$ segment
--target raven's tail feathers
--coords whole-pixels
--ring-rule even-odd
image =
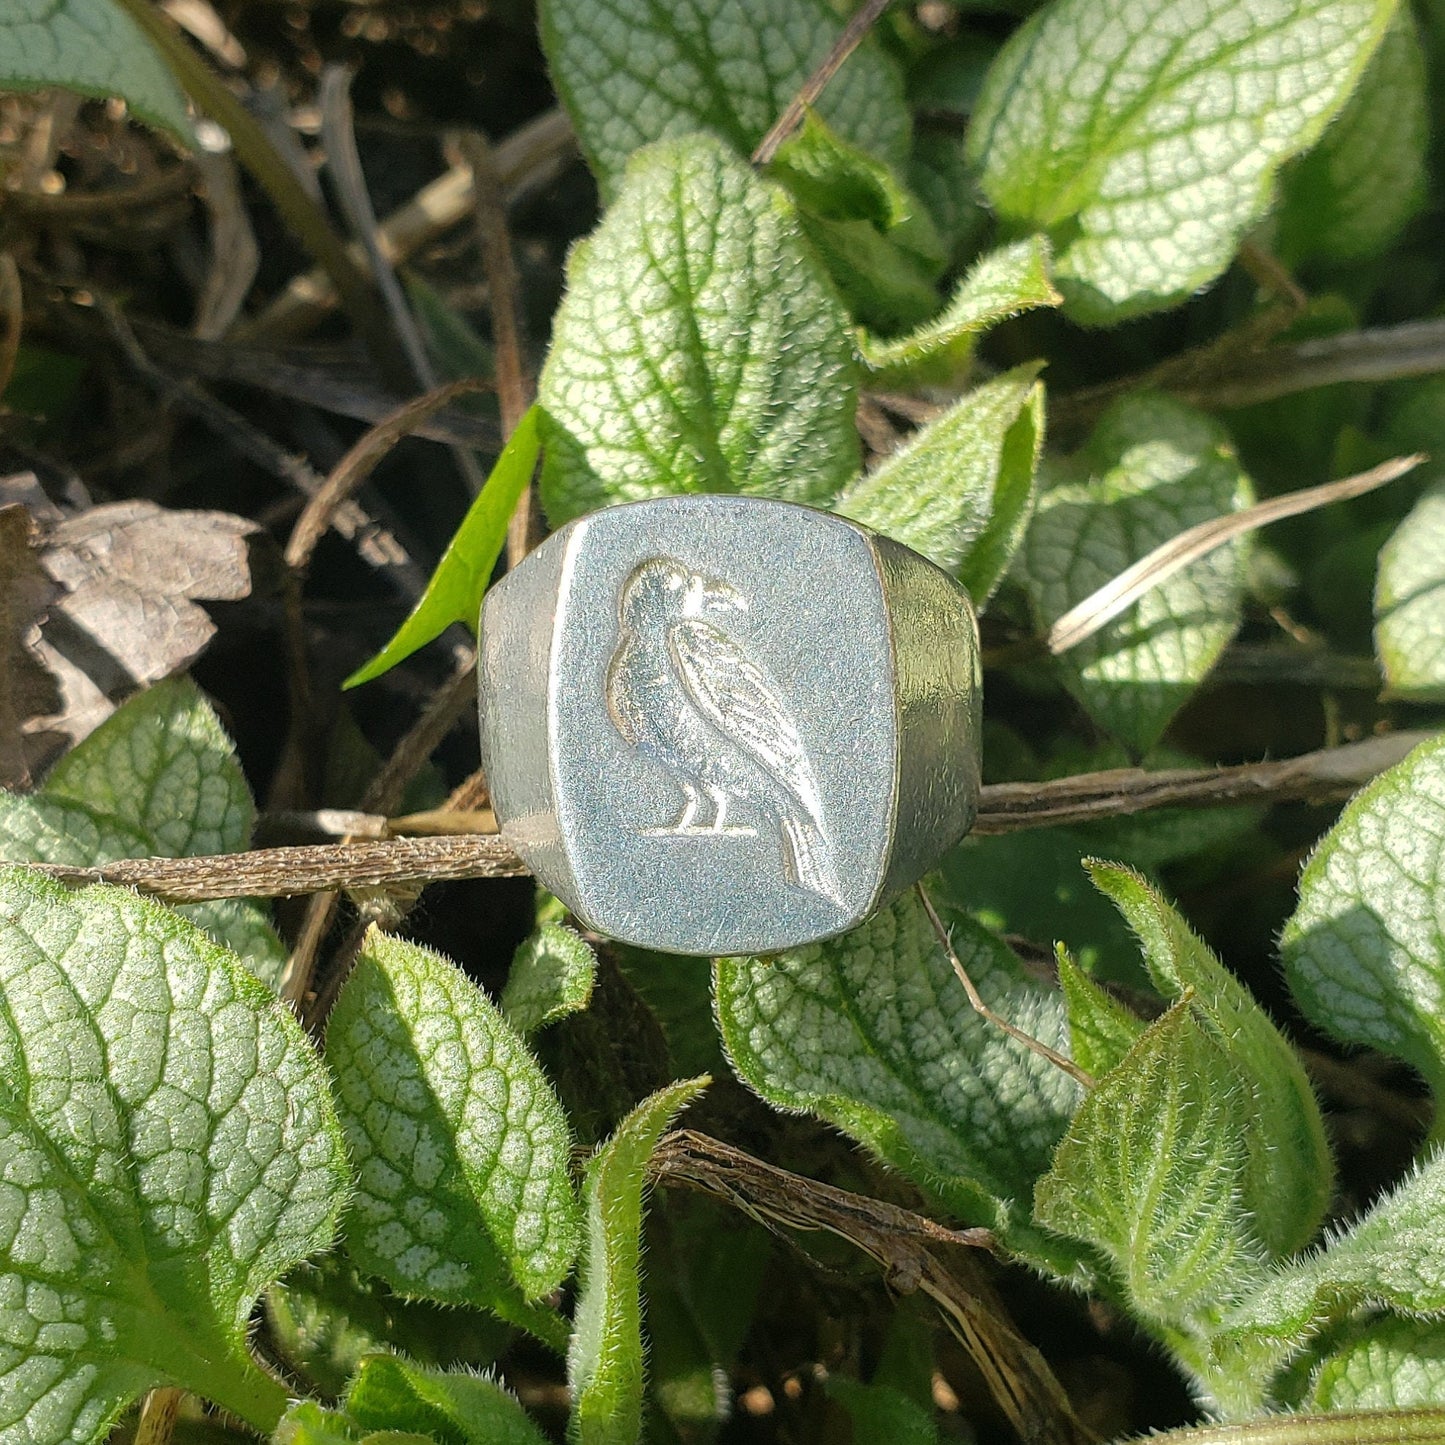
[[[847,907],[834,865],[831,846],[818,828],[809,820],[785,815],[781,823],[786,869],[789,881],[796,886],[821,895],[841,908]]]

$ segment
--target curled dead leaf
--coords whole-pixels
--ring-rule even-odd
[[[27,657],[50,690],[18,692],[16,663],[0,673],[0,782],[21,786],[56,755],[92,732],[128,694],[185,669],[202,653],[217,629],[200,601],[240,601],[251,594],[250,544],[261,529],[248,519],[221,512],[166,509],[150,501],[138,500],[97,506],[53,523],[36,538],[32,516],[19,506],[0,509],[0,517],[16,513],[0,543],[11,548],[15,559],[0,551],[0,647],[5,658]],[[2,740],[19,734],[24,768],[6,759]],[[29,590],[21,590],[21,559],[28,559]],[[8,696],[14,710],[12,727],[4,710]]]

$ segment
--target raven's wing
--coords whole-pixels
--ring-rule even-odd
[[[675,624],[668,629],[668,648],[688,697],[711,724],[752,757],[801,804],[816,824],[822,807],[815,776],[793,720],[777,695],[776,686],[765,670],[749,659],[731,636],[695,619]]]

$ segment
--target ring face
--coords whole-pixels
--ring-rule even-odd
[[[799,506],[728,496],[689,496],[625,505],[594,513],[563,528],[489,593],[482,620],[483,757],[500,826],[540,879],[595,931],[662,950],[703,954],[768,952],[844,931],[877,906],[895,857],[907,711],[900,703],[895,584],[872,533],[836,517]]]

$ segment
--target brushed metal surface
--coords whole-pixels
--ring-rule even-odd
[[[538,876],[586,925],[606,935],[662,950],[699,954],[771,952],[844,931],[929,865],[967,828],[977,796],[978,654],[972,614],[962,590],[928,562],[844,519],[793,504],[733,496],[693,495],[629,504],[590,514],[561,529],[488,593],[480,630],[483,758],[501,831]]]

